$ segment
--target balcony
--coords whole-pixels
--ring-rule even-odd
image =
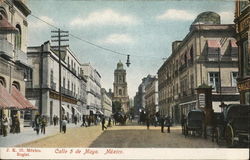
[[[16,50],[15,51],[15,60],[21,62],[23,64],[27,65],[27,53],[24,52],[19,49],[18,49]]]
[[[6,57],[10,59],[13,58],[14,58],[13,53],[13,45],[9,42],[6,40],[0,39],[0,56]]]
[[[224,93],[238,93],[237,88],[238,87],[221,87],[221,92]],[[216,90],[219,92],[219,89]]]

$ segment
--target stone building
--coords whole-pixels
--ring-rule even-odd
[[[239,56],[239,75],[237,81],[238,79],[238,87],[240,94],[240,100],[242,104],[250,104],[250,46],[249,42],[250,38],[250,2],[248,1],[243,1],[237,0],[236,3],[235,17],[236,31],[236,36],[238,48]]]
[[[101,111],[102,111],[104,116],[107,117],[111,117],[112,113],[112,97],[109,96],[109,95],[105,89],[106,88],[102,88],[101,91],[101,105],[102,107]]]
[[[27,34],[28,26],[27,17],[31,12],[27,6],[27,2],[24,0],[12,1],[14,0],[7,0],[3,1],[0,1],[0,90],[0,118],[1,120],[4,113],[10,120],[15,115],[17,115],[20,121],[21,127],[21,131],[23,126],[25,111],[24,109],[35,108],[25,97],[25,81],[29,80],[29,75],[32,71],[31,67],[27,64]]]
[[[151,83],[154,79],[155,78],[151,75],[147,75],[149,76],[143,78],[141,83],[138,88],[138,92],[137,90],[136,95],[134,98],[135,114],[138,115],[139,115],[141,111],[146,109],[146,103],[145,96],[146,92],[145,89],[147,85]]]
[[[123,65],[121,61],[117,63],[117,67],[114,72],[114,76],[113,91],[113,96],[112,100],[113,102],[117,101],[121,103],[122,110],[126,113],[129,109],[129,98],[127,90],[128,88],[127,89],[126,75],[126,71],[123,67]]]
[[[158,102],[158,80],[156,76],[154,76],[150,82],[145,86],[145,108],[147,112],[147,114],[152,116],[157,115],[155,114],[159,111]]]
[[[199,14],[190,27],[190,31],[189,32],[182,41],[175,41],[172,45],[172,53],[160,68],[158,71],[159,91],[159,107],[161,115],[168,115],[174,118],[174,121],[178,123],[180,120],[180,116],[182,113],[186,114],[189,110],[198,108],[197,95],[195,88],[201,85],[209,85],[213,87],[212,95],[213,111],[218,112],[222,110],[219,106],[223,101],[225,104],[232,103],[239,103],[239,94],[236,85],[236,79],[238,75],[238,61],[236,40],[234,39],[235,33],[235,29],[233,24],[221,24],[219,15],[213,12],[206,12]]]
[[[100,112],[101,110],[101,76],[97,70],[89,63],[85,63],[87,64],[82,64],[81,67],[84,72],[83,73],[87,80],[87,100],[88,116],[89,114],[92,115],[97,113],[95,112]]]
[[[46,116],[52,125],[53,116],[60,116],[60,107],[59,80],[59,58],[57,48],[56,46],[51,46],[50,42],[46,42],[40,46],[36,46],[28,47],[28,58],[29,64],[31,64],[33,69],[32,80],[26,86],[27,95],[33,102],[37,106],[39,106],[39,110],[41,114]],[[61,103],[62,111],[62,115],[65,115],[71,122],[76,115],[79,119],[86,111],[86,84],[87,82],[83,75],[83,72],[80,67],[80,63],[73,52],[72,52],[68,46],[62,46],[61,49],[61,91],[62,99]]]

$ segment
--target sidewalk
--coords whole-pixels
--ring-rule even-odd
[[[59,133],[59,127],[58,125],[56,126],[51,125],[46,127],[46,134],[41,134],[40,132],[38,136],[36,133],[36,131],[34,131],[32,127],[25,127],[23,131],[21,133],[17,134],[8,133],[7,137],[0,136],[0,147],[13,147],[17,145],[33,141],[39,139],[43,138],[44,137],[50,136],[54,134]],[[80,127],[81,124],[79,123],[76,125],[72,123],[68,124],[67,123],[67,128],[73,128]]]

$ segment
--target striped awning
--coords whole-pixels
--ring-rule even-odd
[[[221,46],[219,42],[220,41],[214,40],[207,40],[207,44],[209,48],[220,48]]]
[[[8,22],[8,21],[4,16],[0,15],[0,33],[5,33],[3,34],[12,33],[17,33],[17,29]]]
[[[20,103],[24,110],[25,109],[37,109],[37,107],[31,104],[22,94],[16,87],[12,86],[12,93],[11,93],[15,100]]]
[[[3,109],[23,109],[23,106],[19,103],[17,101],[14,97],[10,95],[6,88],[0,84],[0,108]]]

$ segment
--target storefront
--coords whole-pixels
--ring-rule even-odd
[[[236,26],[236,35],[237,43],[239,50],[239,72],[238,83],[238,87],[240,94],[240,103],[243,104],[250,104],[250,50],[250,46],[249,42],[250,36],[250,2],[248,1],[243,1],[237,0],[236,2],[235,21],[234,19]]]

